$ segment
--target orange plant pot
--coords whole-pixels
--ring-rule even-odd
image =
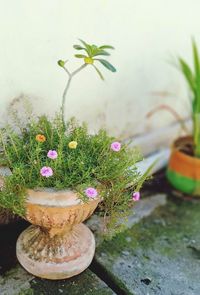
[[[170,158],[168,165],[167,172],[167,177],[170,183],[177,189],[185,193],[194,195],[195,196],[200,196],[200,159],[189,155],[180,150],[187,144],[193,145],[193,140],[191,136],[186,136],[188,137],[183,137],[176,140],[173,145]]]

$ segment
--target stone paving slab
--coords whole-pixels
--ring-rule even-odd
[[[17,266],[13,268],[2,276],[0,276],[0,294],[3,295],[10,295],[21,294],[19,293],[23,291],[21,290],[26,290],[30,289],[30,282],[34,277],[30,275],[22,268],[18,265]]]
[[[200,201],[196,202],[187,202],[170,197],[166,206],[158,208],[149,216],[117,236],[112,241],[106,241],[99,245],[96,251],[95,261],[126,294],[143,295],[200,295]]]
[[[81,274],[75,277],[70,279],[57,281],[53,281],[42,279],[36,278],[29,274],[19,265],[18,265],[3,276],[0,277],[0,294],[3,295],[115,295],[115,293],[101,280],[92,272],[88,269]]]

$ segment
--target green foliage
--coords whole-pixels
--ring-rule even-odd
[[[17,294],[20,295],[34,295],[34,290],[30,288],[28,289],[23,289]],[[42,295],[41,292],[40,295]]]
[[[135,163],[140,159],[140,155],[136,149],[131,149],[125,144],[123,144],[120,151],[116,152],[111,149],[111,143],[116,140],[112,137],[108,136],[105,130],[100,130],[97,134],[93,135],[89,134],[86,124],[79,126],[73,118],[64,126],[60,115],[53,120],[49,120],[46,116],[42,116],[37,119],[29,119],[23,128],[18,129],[8,126],[1,130],[0,144],[3,148],[4,163],[9,166],[12,171],[12,175],[5,178],[5,186],[3,190],[0,194],[0,206],[7,208],[22,216],[24,215],[24,204],[26,197],[26,188],[52,187],[58,190],[69,188],[78,192],[84,202],[87,198],[84,191],[88,187],[93,187],[97,189],[103,200],[100,206],[100,214],[109,217],[112,224],[117,216],[125,215],[132,201],[131,194],[139,183],[144,181],[144,177],[140,176],[136,168]],[[40,175],[40,169],[45,166],[51,167],[54,173],[53,176],[47,178]],[[56,150],[59,156],[54,160],[47,157],[48,150]],[[38,142],[35,137],[39,134],[45,136],[46,140],[43,142]],[[76,149],[71,149],[68,145],[72,140],[78,143]],[[127,187],[132,184],[131,190]]]
[[[200,59],[198,51],[198,49],[194,40],[192,41],[193,57],[193,68],[188,65],[186,61],[179,57],[178,59],[180,68],[186,80],[192,95],[192,100],[193,124],[193,134],[195,149],[195,155],[196,157],[200,157]]]
[[[91,45],[80,39],[79,39],[82,44],[82,46],[78,45],[74,45],[73,48],[79,51],[82,50],[87,54],[75,54],[75,57],[84,59],[84,61],[86,64],[90,64],[94,67],[98,74],[101,79],[104,80],[104,78],[102,74],[98,68],[92,63],[95,61],[97,61],[101,63],[104,67],[112,72],[116,72],[116,68],[110,63],[106,60],[101,58],[96,58],[96,56],[110,56],[110,53],[107,51],[106,50],[114,49],[114,47],[109,45],[97,46],[93,44]]]
[[[72,78],[76,75],[88,65],[93,66],[93,67],[97,73],[100,78],[100,79],[104,80],[104,78],[101,72],[98,68],[94,63],[98,62],[100,63],[106,68],[112,72],[116,72],[116,71],[115,67],[106,60],[101,58],[96,58],[96,56],[109,56],[110,54],[109,52],[104,49],[106,49],[110,50],[115,48],[109,45],[103,45],[99,47],[95,45],[91,45],[82,40],[79,41],[83,44],[81,46],[79,45],[75,45],[73,46],[75,50],[81,51],[83,50],[85,54],[75,54],[75,57],[84,60],[84,63],[77,69],[72,72],[70,72],[66,66],[67,60],[66,61],[62,60],[58,60],[58,62],[57,62],[60,67],[64,69],[68,76],[68,80],[65,88],[63,93],[61,110],[63,125],[65,121],[65,107],[67,94],[71,83]]]

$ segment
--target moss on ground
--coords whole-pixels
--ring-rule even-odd
[[[120,284],[129,290],[130,294],[145,294],[149,292],[153,295],[183,294],[188,295],[200,294],[200,283],[198,277],[200,270],[200,266],[199,262],[200,256],[200,202],[187,202],[180,200],[170,198],[166,206],[156,209],[152,215],[142,220],[131,228],[122,233],[117,235],[113,240],[103,242],[98,248],[96,252],[96,261],[109,272],[116,283]]]
[[[104,283],[93,273],[89,270],[86,270],[85,272],[80,275],[76,276],[76,277],[65,280],[55,281],[51,281],[43,279],[36,278],[30,282],[32,293],[30,293],[32,295],[60,295],[58,294],[65,295],[84,295],[112,295],[114,294],[112,290]],[[29,293],[28,294],[24,293],[26,294],[24,295],[29,295]]]

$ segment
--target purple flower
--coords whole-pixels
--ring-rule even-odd
[[[58,156],[57,152],[54,150],[49,150],[47,154],[47,157],[51,159],[56,159]]]
[[[119,142],[113,142],[111,145],[111,149],[116,152],[120,151],[121,147],[121,143]]]
[[[53,175],[53,171],[51,167],[47,167],[45,166],[41,168],[40,173],[41,175],[47,178]]]
[[[139,201],[140,199],[140,192],[134,192],[132,196],[133,201]]]
[[[86,194],[88,198],[95,198],[98,194],[97,190],[94,188],[90,187],[85,190],[85,194]]]

